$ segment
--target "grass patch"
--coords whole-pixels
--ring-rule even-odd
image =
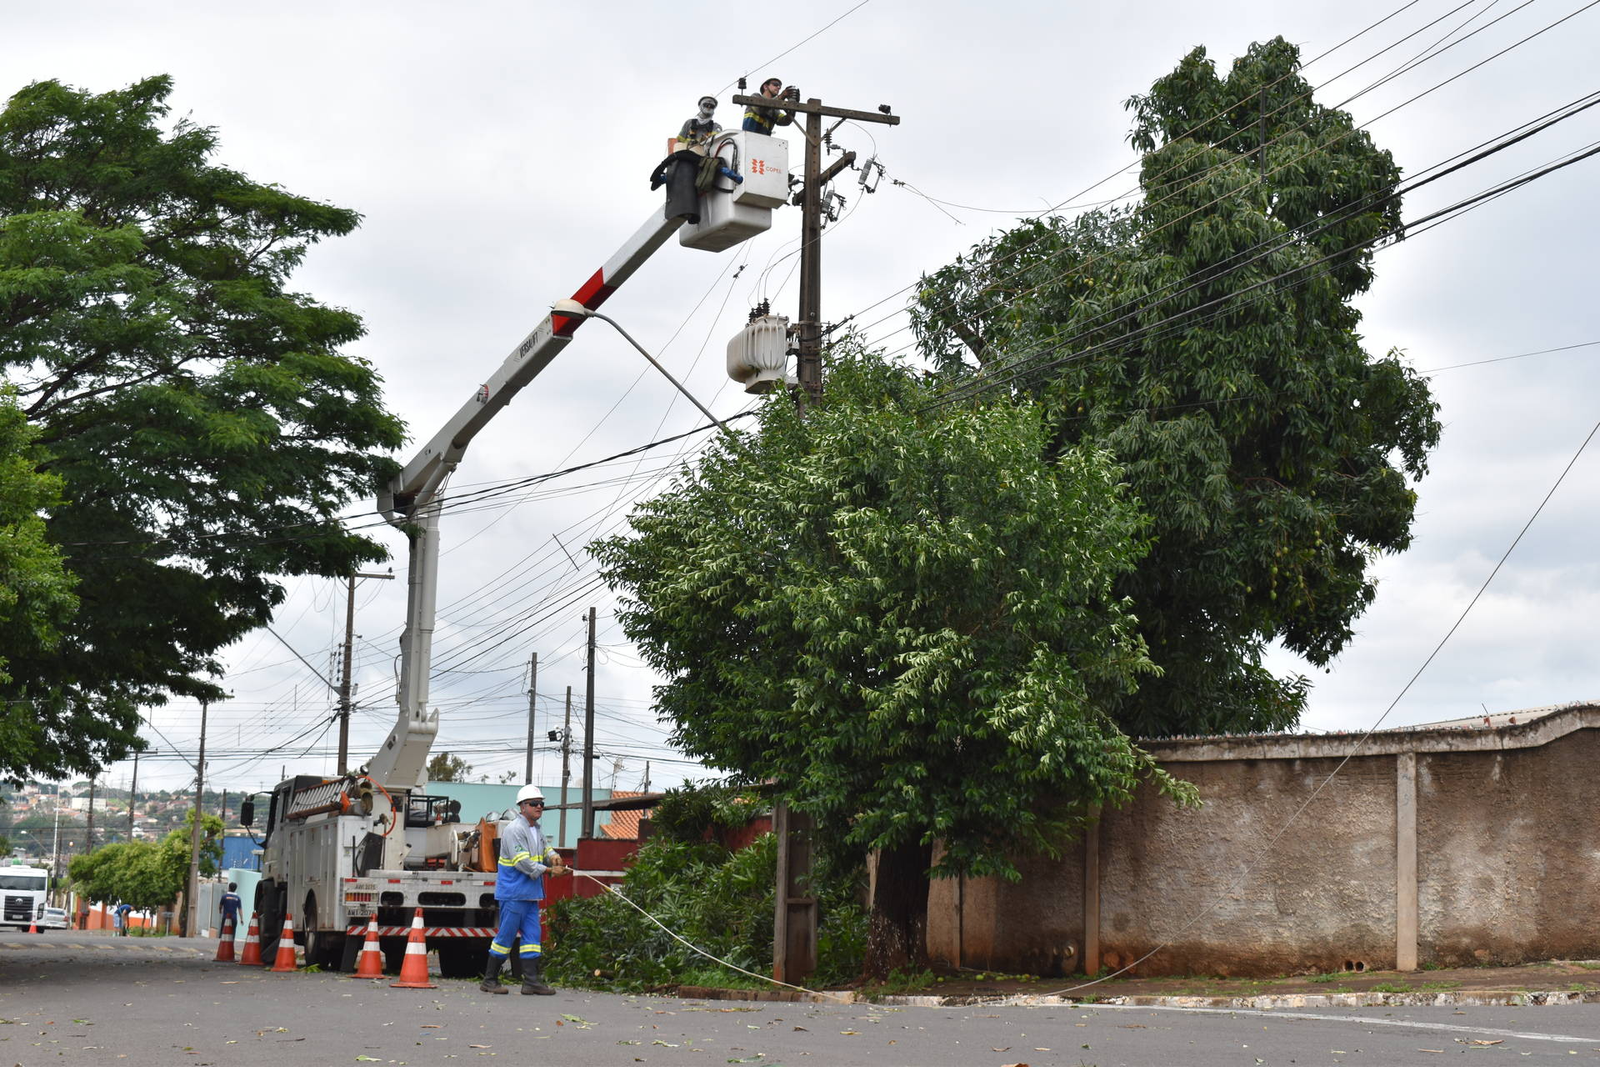
[[[677,976],[680,985],[735,989],[766,989],[775,988],[773,983],[723,967],[709,964],[702,967],[691,967],[686,969]]]
[[[925,969],[914,971],[897,969],[891,972],[885,981],[864,986],[861,991],[868,999],[873,1000],[885,995],[899,995],[924,991],[936,983],[932,970]]]
[[[1376,984],[1371,987],[1371,991],[1383,993],[1404,993],[1411,992],[1410,987],[1397,983],[1386,982]]]

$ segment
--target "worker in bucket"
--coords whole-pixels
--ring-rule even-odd
[[[745,110],[742,130],[767,135],[772,134],[774,127],[791,125],[794,120],[793,113],[774,107],[751,105]],[[781,97],[787,99],[798,99],[798,90],[792,89],[785,93],[782,81],[776,77],[771,77],[761,84],[759,95],[777,101]]]
[[[684,121],[676,140],[675,146],[677,150],[693,150],[702,147],[716,134],[721,132],[722,128],[713,118],[718,102],[715,97],[707,95],[699,98],[697,114]]]
[[[521,934],[520,957],[523,980],[521,992],[526,995],[552,995],[556,992],[541,977],[540,905],[545,896],[545,877],[563,875],[567,870],[559,853],[547,843],[539,824],[546,803],[538,786],[530,784],[518,790],[515,816],[507,822],[501,835],[495,896],[500,912],[500,926],[489,948],[485,973],[479,989],[496,995],[510,992],[499,980],[499,974],[507,959],[514,939]]]
[[[670,153],[652,172],[651,189],[666,185],[666,200],[665,213],[667,218],[682,218],[691,225],[698,223],[700,218],[700,194],[707,183],[701,176],[703,166],[715,167],[715,161],[708,161],[708,145],[723,129],[713,118],[718,100],[709,95],[699,98],[697,114],[684,122],[677,137],[671,142]]]

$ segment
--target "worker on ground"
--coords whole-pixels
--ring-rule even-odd
[[[708,143],[723,129],[713,118],[718,101],[710,95],[699,98],[697,114],[686,120],[671,145],[670,153],[652,172],[651,189],[666,185],[665,217],[682,218],[691,225],[700,222],[700,175],[702,164],[707,163]]]
[[[742,130],[767,135],[772,134],[774,127],[791,125],[794,120],[793,113],[774,107],[767,107],[752,105],[745,110]],[[769,77],[760,88],[760,96],[775,100],[785,95],[781,78]],[[798,90],[790,89],[787,95],[791,98],[797,98]]]
[[[516,815],[507,823],[501,836],[495,897],[500,911],[500,927],[489,949],[485,973],[479,988],[488,993],[503,994],[509,990],[499,982],[499,973],[508,958],[513,939],[521,933],[520,958],[523,980],[521,992],[526,995],[553,995],[556,991],[541,980],[540,903],[545,897],[544,875],[558,876],[567,872],[559,853],[547,843],[538,824],[544,810],[544,794],[531,783],[517,792]]]
[[[236,931],[242,908],[242,900],[236,892],[237,883],[229,882],[228,891],[220,898],[219,907],[222,917],[222,928],[226,928],[230,922]]]

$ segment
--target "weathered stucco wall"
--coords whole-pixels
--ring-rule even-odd
[[[1442,965],[1521,962],[1528,959],[1592,958],[1600,954],[1600,830],[1594,816],[1600,792],[1595,769],[1600,760],[1600,731],[1584,729],[1537,748],[1488,753],[1441,753],[1418,757],[1419,941],[1423,959]]]
[[[1101,962],[1115,970],[1170,942],[1138,969],[1140,973],[1247,974],[1339,970],[1346,960],[1393,966],[1395,901],[1395,801],[1393,757],[1351,760],[1318,796],[1292,830],[1267,849],[1273,838],[1335,768],[1334,759],[1251,759],[1172,765],[1169,769],[1197,785],[1204,802],[1199,809],[1179,809],[1150,789],[1141,790],[1133,806],[1104,815],[1101,846]],[[1260,856],[1250,875],[1242,872]]]
[[[1190,739],[1149,745],[1165,769],[1198,785],[1204,806],[1181,810],[1147,788],[1127,808],[1104,813],[1098,831],[1057,860],[1027,859],[1020,884],[982,878],[935,882],[930,896],[929,947],[933,959],[984,969],[1062,974],[1121,968],[1156,950],[1134,973],[1251,975],[1600,957],[1600,824],[1591,816],[1600,795],[1600,706],[1571,705],[1483,726],[1385,731],[1364,741],[1344,735]],[[1099,875],[1085,881],[1086,864]]]

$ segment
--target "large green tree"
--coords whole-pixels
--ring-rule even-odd
[[[55,648],[61,627],[77,608],[72,576],[66,570],[60,549],[49,541],[44,514],[59,502],[60,479],[36,469],[41,456],[33,443],[35,432],[8,392],[0,391],[0,687],[13,681],[7,662],[31,650],[35,655]],[[11,718],[0,713],[0,752],[24,743]]]
[[[594,546],[608,580],[624,593],[623,629],[668,681],[656,694],[684,750],[750,782],[775,782],[780,796],[817,819],[820,840],[879,857],[867,966],[873,976],[921,958],[933,843],[945,846],[937,872],[1014,875],[1018,850],[1056,850],[1094,804],[1121,802],[1147,776],[1180,800],[1189,796],[1130,741],[1103,709],[1153,673],[1133,616],[1113,587],[1144,550],[1143,519],[1106,454],[1090,446],[1049,451],[1048,426],[1035,406],[1008,403],[944,409],[918,376],[867,356],[839,356],[824,399],[803,421],[784,395],[762,408],[759,432],[713,448],[667,492],[635,510],[630,534]]]
[[[140,910],[157,909],[172,903],[187,885],[195,813],[190,809],[181,828],[170,831],[160,842],[138,841],[109,844],[72,858],[68,870],[75,889],[86,899],[109,904],[123,901]],[[221,818],[207,814],[202,817],[199,868],[202,878],[216,875],[221,867],[223,825]]]
[[[61,501],[43,509],[49,541],[64,552],[80,604],[69,622],[47,613],[60,638],[7,648],[9,680],[0,685],[0,775],[91,773],[137,744],[138,709],[175,696],[216,697],[217,652],[267,620],[284,594],[276,575],[342,574],[385,555],[379,544],[342,528],[335,516],[392,467],[384,453],[402,443],[402,424],[384,408],[374,367],[340,351],[364,332],[358,316],[287,288],[311,243],[353,230],[358,214],[260,183],[214,162],[217,132],[168,115],[169,78],[154,77],[117,91],[95,94],[48,81],[26,86],[0,110],[0,370],[35,433],[36,468],[59,484]]]
[[[1421,477],[1440,430],[1427,386],[1393,354],[1374,358],[1364,350],[1353,299],[1371,286],[1373,246],[1399,231],[1398,167],[1344,112],[1318,105],[1298,71],[1298,52],[1281,38],[1251,47],[1223,78],[1200,48],[1128,105],[1136,118],[1130,140],[1143,154],[1136,205],[1035,220],[996,237],[924,280],[913,313],[917,336],[952,398],[1008,396],[1047,405],[1051,456],[1090,445],[1115,456],[1152,521],[1152,550],[1115,584],[1129,598],[1159,675],[1112,699],[1118,722],[1137,735],[1279,729],[1298,721],[1309,685],[1303,677],[1276,678],[1262,663],[1264,649],[1276,640],[1320,667],[1341,651],[1375,592],[1369,568],[1376,554],[1406,548],[1416,499],[1407,480]]]

